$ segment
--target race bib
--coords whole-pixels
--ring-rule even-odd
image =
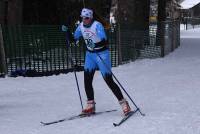
[[[88,28],[84,27],[82,22],[81,25],[82,26],[80,26],[83,37],[85,41],[86,47],[90,50],[94,50],[95,46],[95,43],[97,43],[101,41],[100,37],[97,35],[96,26],[98,23],[99,22],[94,21],[92,25]]]
[[[93,43],[92,39],[85,39],[85,41],[87,48],[93,50],[95,48],[95,44]]]

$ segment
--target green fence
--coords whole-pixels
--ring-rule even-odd
[[[61,72],[70,67],[68,60],[65,60],[68,58],[68,54],[66,49],[65,42],[64,33],[60,32],[60,27],[58,26],[4,26],[3,28],[5,49],[8,71],[10,73],[16,73],[16,71],[23,73],[23,71],[28,71],[29,73],[33,73],[33,75],[37,75],[41,74],[43,75],[47,75],[50,73],[56,73],[57,71]]]
[[[7,69],[8,75],[13,76],[23,75],[24,76],[42,76],[62,73],[66,73],[73,70],[69,57],[69,51],[71,51],[72,55],[77,71],[82,70],[84,65],[85,47],[83,41],[80,41],[79,45],[74,45],[72,41],[69,47],[66,47],[65,33],[61,31],[60,25],[52,25],[48,26],[42,25],[30,25],[24,26],[2,26],[4,44],[6,59]],[[161,57],[161,48],[160,44],[156,43],[157,27],[155,24],[151,24],[149,30],[150,31],[137,31],[133,29],[125,28],[121,27],[119,30],[118,26],[113,26],[107,33],[109,41],[109,47],[111,54],[112,66],[117,66],[137,59],[146,58],[154,58]],[[163,22],[163,25],[165,25],[165,54],[167,54],[175,49],[180,43],[180,27],[178,22],[174,21],[169,21],[167,22]]]
[[[79,45],[75,45],[72,43],[67,48],[66,43],[65,33],[61,31],[60,26],[44,26],[46,25],[38,26],[32,26],[3,26],[3,33],[5,50],[7,62],[8,73],[13,76],[18,74],[23,75],[35,76],[48,75],[57,74],[72,71],[72,66],[69,57],[69,51],[73,52],[72,53],[73,60],[75,64],[77,70],[82,70],[84,63],[85,47],[82,41]],[[111,50],[112,65],[115,66],[117,65],[117,53],[115,43],[116,45],[115,35],[116,31],[108,31],[109,39],[110,37],[109,44]]]

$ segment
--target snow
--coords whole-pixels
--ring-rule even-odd
[[[0,79],[0,133],[3,134],[103,134],[153,134],[200,134],[200,70],[200,48],[199,41],[200,29],[193,29],[186,31],[181,31],[181,46],[172,53],[163,58],[138,60],[134,62],[113,68],[113,72],[137,104],[146,115],[144,118],[139,113],[135,115],[120,127],[113,127],[112,123],[120,120],[121,116],[121,111],[117,101],[104,82],[99,72],[95,74],[94,84],[97,107],[97,111],[113,109],[118,109],[118,112],[108,113],[93,117],[68,121],[53,125],[47,126],[40,125],[40,121],[51,121],[68,117],[79,113],[81,109],[73,73],[64,74],[56,76],[31,78],[25,78],[21,77]],[[83,72],[77,73],[84,102],[86,101],[83,83]]]
[[[190,38],[190,40],[192,39],[192,43],[193,41],[195,42],[196,40],[193,39],[196,38],[198,40],[200,39],[200,32],[199,32],[199,28],[195,28],[195,29],[187,30],[187,31],[186,30],[185,31],[183,30],[183,31],[181,31],[181,38],[185,39],[184,38]],[[190,43],[191,46],[191,43]],[[182,29],[181,29],[182,30]],[[193,43],[192,44],[193,44]]]
[[[180,30],[186,30],[186,26],[183,24],[180,25]]]
[[[185,0],[179,5],[181,5],[183,9],[188,9],[193,7],[199,3],[200,3],[200,0]]]

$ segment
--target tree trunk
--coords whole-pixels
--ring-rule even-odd
[[[164,57],[165,53],[165,39],[164,41],[165,35],[165,26],[164,22],[166,18],[166,0],[158,0],[158,16],[157,29],[156,42],[158,46],[161,46],[161,57]]]
[[[122,62],[122,55],[121,40],[121,26],[120,19],[121,21],[120,17],[121,18],[120,14],[120,10],[121,8],[119,0],[117,0],[117,10],[116,14],[118,23],[117,26],[117,46],[118,50],[117,48],[118,52],[118,64],[121,64]]]
[[[0,23],[0,71],[4,73],[5,74],[7,74],[6,62],[5,53],[3,41],[3,38],[1,25]]]
[[[1,0],[0,0],[0,24],[4,24],[6,20],[5,19],[6,14],[5,11],[5,7],[6,9],[5,4],[6,6],[5,1]]]
[[[8,14],[7,18],[8,22],[6,22],[10,25],[13,25],[22,24],[22,18],[23,18],[22,14],[23,4],[23,0],[12,0],[8,1]]]

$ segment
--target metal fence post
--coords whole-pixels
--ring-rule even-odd
[[[165,55],[165,30],[164,26],[165,28],[165,23],[167,22],[163,21],[162,22],[158,22],[158,28],[157,29],[156,42],[159,46],[160,45],[161,48],[160,49],[161,57],[164,57]]]
[[[6,74],[7,74],[6,60],[5,56],[5,52],[3,39],[2,28],[1,23],[0,25],[0,68],[2,68],[3,73]]]
[[[120,23],[118,24],[117,35],[117,44],[118,58],[118,64],[119,66],[122,62],[122,54],[121,50],[122,52],[121,43],[121,30]]]
[[[172,25],[171,29],[172,27],[172,35],[171,33],[172,37],[171,41],[172,40],[171,48],[171,52],[174,51],[176,42],[175,42],[177,39],[176,33],[177,35],[175,28],[176,30],[176,26],[175,21],[173,18],[172,22],[171,26]]]
[[[121,28],[120,23],[121,25],[121,22],[120,18],[121,20],[120,15],[120,2],[121,1],[117,0],[117,8],[118,6],[117,11],[117,23],[118,21],[117,26],[117,44],[118,58],[118,64],[119,66],[122,62],[122,53],[121,50],[122,52],[121,43]]]

